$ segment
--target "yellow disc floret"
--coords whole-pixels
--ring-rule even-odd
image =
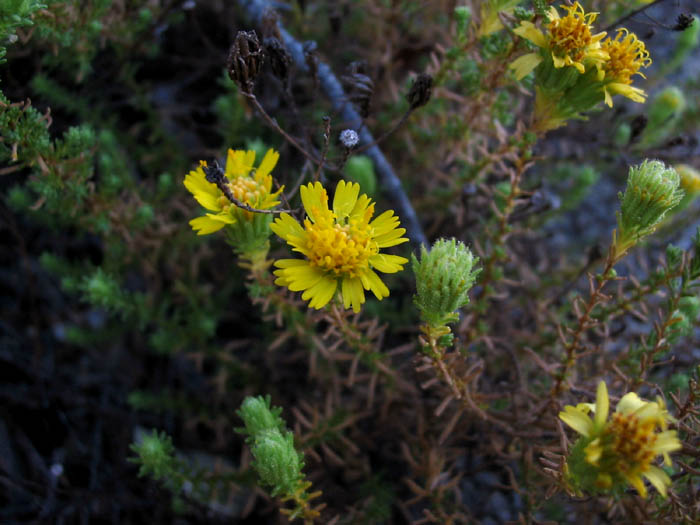
[[[350,218],[344,223],[339,223],[334,213],[330,211],[319,213],[315,223],[307,219],[303,222],[307,233],[307,249],[310,264],[326,271],[332,272],[336,275],[347,275],[353,277],[357,277],[361,271],[369,266],[369,259],[378,252],[378,245],[372,238],[372,230],[366,221],[362,221],[357,218]],[[367,210],[372,211],[373,205]]]

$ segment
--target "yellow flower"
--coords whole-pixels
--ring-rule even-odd
[[[605,83],[604,91],[606,104],[612,108],[612,94],[620,94],[636,102],[644,103],[647,95],[642,89],[632,87],[632,76],[637,74],[645,78],[639,70],[643,67],[648,67],[652,62],[644,43],[626,29],[621,27],[614,38],[607,38],[602,43],[602,49],[609,55],[609,59],[602,65],[601,70]]]
[[[271,230],[307,259],[282,259],[275,262],[277,269],[274,273],[278,278],[275,283],[295,291],[304,291],[301,299],[310,300],[309,306],[318,309],[326,305],[334,296],[339,286],[345,308],[351,307],[357,313],[365,300],[364,290],[371,290],[379,300],[389,295],[389,291],[375,271],[394,273],[401,270],[407,258],[379,253],[380,249],[400,244],[409,240],[401,236],[405,233],[393,211],[388,210],[371,221],[374,211],[374,204],[366,194],[359,196],[360,184],[340,181],[336,188],[332,208],[328,208],[328,194],[320,183],[310,183],[300,188],[301,197],[307,216],[302,225],[285,212],[271,224]]]
[[[667,474],[657,466],[651,464],[657,455],[662,455],[667,466],[672,464],[668,453],[682,448],[675,431],[667,430],[668,423],[673,421],[660,397],[654,402],[644,401],[634,393],[628,393],[620,400],[610,420],[608,419],[609,401],[606,384],[601,381],[598,386],[595,405],[583,403],[575,407],[568,405],[559,415],[560,419],[587,439],[588,443],[583,450],[586,463],[595,468],[596,472],[595,486],[600,489],[609,489],[619,480],[628,481],[644,498],[648,493],[641,477],[647,478],[663,497],[671,481]],[[594,419],[587,414],[594,411]]]
[[[549,11],[549,22],[545,34],[531,22],[523,21],[520,26],[514,29],[514,33],[528,40],[540,48],[550,53],[555,68],[562,68],[568,66],[574,66],[582,75],[586,69],[586,62],[593,64],[603,63],[608,57],[607,53],[601,49],[601,40],[606,36],[605,32],[592,34],[592,24],[597,17],[597,13],[586,13],[580,3],[576,2],[571,6],[560,6],[567,11],[567,15],[561,18],[555,7],[551,7]],[[535,69],[543,59],[539,53],[530,53],[516,59],[510,66],[514,71],[515,77],[519,80]]]
[[[236,199],[256,209],[270,209],[280,203],[277,199],[283,188],[273,193],[271,172],[279,158],[279,153],[272,149],[268,150],[257,169],[254,168],[255,151],[233,150],[229,149],[225,169],[226,185]],[[204,170],[207,166],[206,161],[200,161],[200,166],[190,172],[184,179],[184,185],[201,205],[211,213],[191,220],[190,224],[198,235],[209,234],[219,230],[228,224],[233,224],[242,220],[252,220],[253,213],[239,208],[228,199],[216,184],[207,181]]]
[[[694,194],[700,192],[700,171],[687,164],[678,164],[673,167],[680,176],[680,184],[687,194]]]

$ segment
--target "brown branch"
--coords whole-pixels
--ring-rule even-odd
[[[240,208],[250,212],[267,214],[288,213],[293,213],[294,210],[287,209],[265,210],[254,208],[243,202],[242,202],[235,197],[225,180],[225,175],[224,171],[215,159],[211,167],[205,166],[203,169],[207,181],[216,185],[221,192],[235,205]]]

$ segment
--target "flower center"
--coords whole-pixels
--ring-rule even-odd
[[[557,56],[569,56],[574,62],[580,62],[585,56],[587,47],[591,45],[592,39],[589,22],[592,22],[596,15],[595,13],[585,14],[583,9],[578,2],[571,7],[563,6],[563,8],[569,10],[568,15],[562,18],[552,20],[547,28],[551,38],[551,45],[553,50]]]
[[[610,58],[605,64],[606,77],[613,79],[617,82],[627,84],[632,84],[631,77],[636,74],[641,74],[638,70],[642,67],[648,67],[652,62],[644,43],[637,39],[636,35],[623,28],[618,30],[615,39],[608,39],[603,42],[603,49],[609,54]]]
[[[361,270],[368,268],[370,257],[378,252],[378,247],[372,236],[373,231],[366,222],[351,218],[341,223],[336,221],[336,215],[331,211],[322,211],[314,210],[315,222],[305,219],[304,224],[307,235],[306,247],[310,264],[326,271],[332,271],[337,276],[342,274],[351,277],[357,277]]]
[[[656,454],[654,447],[657,437],[655,430],[656,422],[652,418],[642,424],[636,416],[615,413],[608,431],[612,438],[612,448],[618,458],[618,469],[623,472],[645,472]]]
[[[253,178],[242,176],[234,179],[227,184],[233,195],[237,200],[250,206],[256,208],[260,203],[264,194],[264,190]],[[224,210],[228,210],[232,204],[226,196],[222,194],[219,198],[219,202]]]

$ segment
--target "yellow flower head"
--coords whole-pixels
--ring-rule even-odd
[[[607,105],[612,106],[611,94],[620,94],[636,102],[644,102],[647,94],[641,89],[632,87],[632,76],[637,74],[644,77],[640,71],[641,67],[648,67],[652,62],[644,42],[638,39],[635,34],[624,28],[619,28],[615,38],[607,38],[602,43],[602,49],[609,55],[609,59],[602,66],[601,71],[606,82],[605,91],[605,100]]]
[[[563,421],[587,439],[587,443],[584,449],[585,462],[596,470],[595,486],[600,489],[610,489],[619,480],[629,482],[643,498],[648,493],[641,477],[647,478],[663,497],[671,481],[667,474],[657,466],[651,464],[657,455],[662,455],[667,465],[672,465],[668,453],[682,448],[676,432],[667,430],[668,423],[673,420],[660,397],[654,402],[644,401],[634,393],[629,393],[622,397],[611,419],[608,419],[609,403],[607,388],[604,382],[599,383],[595,405],[583,403],[574,407],[569,405],[558,415]],[[594,411],[594,419],[587,414]]]
[[[255,151],[233,150],[229,149],[225,168],[226,186],[237,200],[256,209],[270,209],[280,203],[277,199],[283,188],[272,193],[272,177],[270,173],[279,159],[279,153],[272,149],[268,150],[258,168],[254,168],[255,158]],[[211,213],[191,220],[190,224],[198,235],[209,234],[219,230],[228,224],[233,224],[239,221],[252,219],[254,213],[242,209],[232,203],[216,184],[207,181],[204,170],[207,166],[206,161],[200,161],[200,166],[190,172],[184,179],[184,185],[201,205]]]
[[[295,291],[304,291],[301,299],[310,300],[309,306],[319,309],[326,305],[334,296],[339,286],[345,308],[351,307],[357,313],[365,300],[364,290],[371,290],[379,300],[389,295],[389,290],[375,272],[394,273],[401,270],[407,258],[379,253],[380,249],[400,244],[409,240],[401,236],[405,233],[393,211],[389,210],[372,220],[375,205],[367,195],[359,195],[360,184],[341,181],[337,185],[331,210],[328,205],[328,194],[320,183],[310,183],[300,188],[301,197],[307,216],[302,225],[285,212],[271,224],[271,230],[307,259],[282,259],[275,262],[277,279],[275,283]]]
[[[700,171],[689,165],[685,164],[679,164],[674,166],[674,168],[680,177],[680,186],[689,194],[694,194],[700,192]]]
[[[555,8],[550,9],[551,20],[548,26],[549,42],[555,67],[574,66],[580,73],[584,73],[585,69],[583,62],[586,58],[591,58],[595,61],[601,61],[605,59],[605,54],[600,52],[600,41],[605,37],[606,33],[602,32],[595,35],[592,34],[592,24],[597,17],[597,13],[586,13],[580,3],[576,2],[571,6],[562,5],[567,12],[566,16],[560,18]]]
[[[593,64],[599,64],[605,61],[608,57],[607,53],[601,49],[601,41],[607,33],[603,32],[596,34],[592,34],[592,24],[597,16],[597,12],[586,13],[578,1],[571,6],[560,6],[568,12],[564,17],[560,16],[556,8],[551,7],[549,11],[550,20],[545,34],[531,22],[527,21],[522,22],[520,26],[514,29],[514,33],[530,41],[550,53],[555,68],[562,68],[566,66],[574,66],[582,75],[586,69],[586,62]],[[516,78],[521,79],[531,71],[542,61],[542,57],[536,53],[529,53],[515,60],[511,66],[515,73]]]

